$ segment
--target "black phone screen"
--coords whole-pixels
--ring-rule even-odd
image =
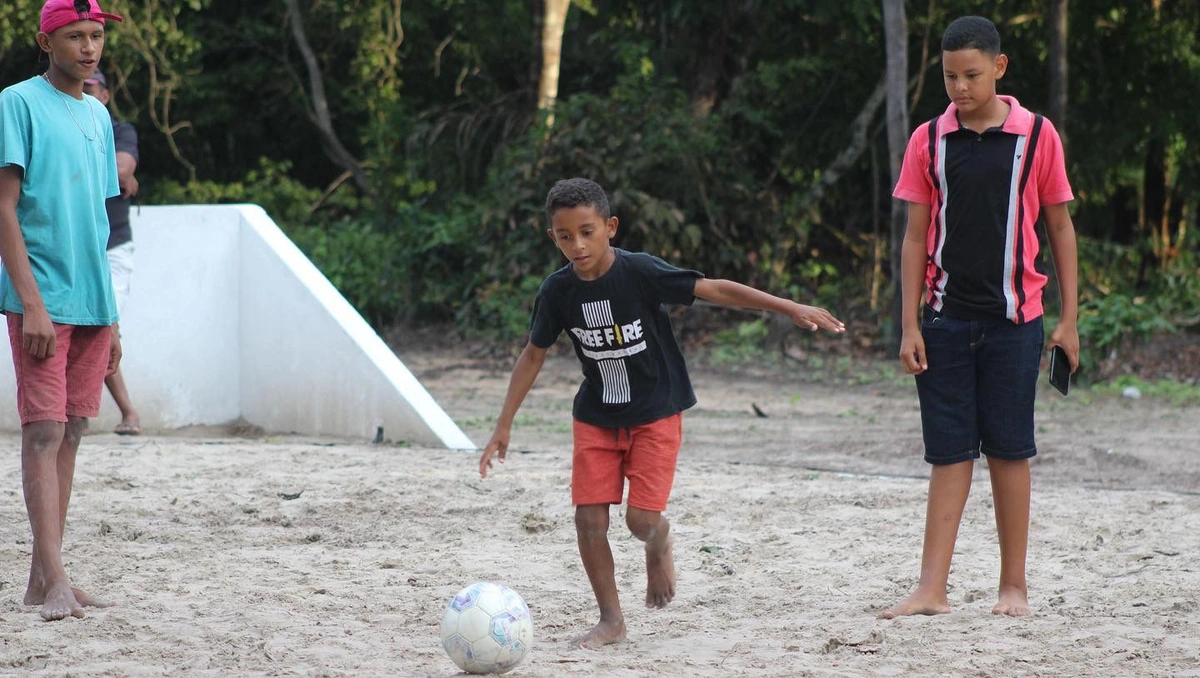
[[[1064,350],[1058,346],[1054,346],[1050,358],[1049,381],[1062,395],[1067,395],[1069,391],[1071,374],[1069,360]]]

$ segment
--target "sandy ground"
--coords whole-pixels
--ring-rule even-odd
[[[79,620],[45,623],[21,603],[29,557],[29,529],[19,488],[18,440],[10,439],[0,473],[0,675],[456,675],[437,638],[442,607],[454,591],[476,580],[496,580],[519,590],[534,611],[535,649],[512,676],[1079,675],[1200,676],[1200,410],[1146,398],[1137,401],[1080,392],[1065,400],[1048,391],[1041,394],[1029,567],[1033,617],[1014,619],[990,615],[999,563],[985,466],[980,464],[955,555],[949,616],[881,621],[874,614],[910,591],[917,581],[926,485],[915,394],[909,382],[867,365],[862,379],[815,380],[798,366],[755,371],[693,370],[700,404],[685,416],[685,443],[669,514],[674,522],[680,594],[666,611],[642,608],[645,580],[640,544],[626,534],[615,508],[612,537],[630,639],[598,651],[569,650],[566,641],[595,622],[594,602],[577,556],[569,497],[569,409],[579,370],[572,357],[553,357],[517,421],[514,454],[493,478],[478,480],[475,454],[289,437],[90,436],[83,446],[64,552],[75,584],[120,603]],[[486,442],[506,385],[507,365],[453,354],[401,355],[472,439]]]

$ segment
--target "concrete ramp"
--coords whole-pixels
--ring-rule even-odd
[[[172,429],[195,425],[225,425],[241,418],[270,432],[372,439],[381,426],[387,439],[455,449],[475,449],[472,443],[368,324],[259,206],[252,205],[135,207],[131,216],[136,246],[132,292],[121,321],[125,358],[121,366],[145,429]],[[0,373],[0,429],[19,430],[15,406],[15,386],[8,341],[2,341]],[[106,393],[96,429],[108,430],[120,420],[115,406]]]

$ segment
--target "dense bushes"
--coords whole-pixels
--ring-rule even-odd
[[[1081,279],[1079,328],[1081,337],[1083,368],[1094,378],[1105,378],[1122,372],[1122,360],[1132,344],[1161,333],[1190,332],[1200,329],[1200,267],[1195,256],[1189,253],[1167,262],[1156,261],[1146,246],[1121,246],[1081,237],[1080,242]]]
[[[347,169],[315,130],[310,88],[280,5],[207,0],[174,6],[176,21],[158,27],[192,45],[172,71],[188,83],[168,92],[147,90],[149,63],[116,33],[108,60],[127,76],[115,98],[143,131],[144,162],[151,171],[144,202],[254,202],[262,204],[376,327],[402,321],[451,321],[464,331],[519,342],[537,283],[563,262],[544,234],[543,198],[555,179],[588,175],[609,189],[621,227],[617,245],[832,308],[854,321],[856,346],[884,335],[890,301],[888,223],[890,176],[881,112],[868,121],[862,153],[815,200],[813,189],[852,140],[851,124],[881,80],[883,53],[879,2],[805,3],[574,0],[568,19],[555,123],[547,126],[536,111],[539,2],[497,0],[492,12],[458,0],[411,4],[394,3],[365,0],[350,13],[339,3],[301,3],[336,133],[365,176],[362,185],[336,179]],[[1064,133],[1081,243],[1081,328],[1087,368],[1099,374],[1124,341],[1197,324],[1196,196],[1200,194],[1200,125],[1186,93],[1200,78],[1194,35],[1200,28],[1200,5],[1077,1],[1070,6],[1070,118],[1056,122]],[[1000,88],[1045,111],[1049,30],[1040,2],[1010,0],[994,9],[1011,62]],[[935,58],[938,31],[954,15],[980,10],[976,2],[950,0],[909,8],[913,125],[946,107]],[[173,129],[170,144],[162,144],[168,103]],[[1163,77],[1145,78],[1145,64],[1152,64]],[[0,72],[18,70],[12,59],[0,62]],[[758,342],[754,331],[736,341]]]

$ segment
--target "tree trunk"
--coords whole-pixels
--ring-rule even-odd
[[[1129,184],[1121,184],[1114,187],[1114,193],[1108,202],[1111,212],[1112,228],[1108,239],[1115,244],[1124,245],[1131,245],[1135,243],[1138,236],[1140,208],[1139,196],[1136,186]]]
[[[340,140],[333,125],[323,82],[323,76],[315,54],[307,38],[297,0],[283,0],[288,12],[288,19],[291,26],[293,37],[304,61],[309,76],[312,111],[317,128],[330,159],[352,175],[357,186],[364,196],[373,196],[360,162],[345,147]]]
[[[1160,137],[1153,137],[1148,141],[1143,170],[1143,182],[1141,216],[1141,228],[1151,244],[1151,250],[1147,257],[1153,257],[1153,263],[1162,263],[1166,254],[1162,234],[1167,212],[1168,187],[1167,182],[1167,157],[1165,140]],[[1146,261],[1143,270],[1150,269],[1149,261]]]
[[[547,111],[547,125],[552,126],[554,121],[553,108],[557,97],[561,58],[562,42],[570,0],[544,0],[542,39],[542,66],[538,90],[538,109]]]
[[[732,2],[726,0],[722,5],[719,17],[712,23],[704,20],[702,30],[707,36],[706,43],[701,53],[697,54],[694,67],[695,81],[692,97],[692,108],[697,117],[704,117],[711,113],[717,103],[723,79],[735,9]],[[750,41],[749,36],[742,36],[745,40]]]
[[[885,36],[886,62],[885,84],[886,94],[888,153],[892,187],[898,182],[909,131],[909,124],[907,104],[907,72],[908,68],[907,47],[907,25],[903,0],[882,0]],[[893,199],[890,224],[891,264],[893,293],[892,316],[888,336],[891,348],[898,348],[902,329],[902,298],[901,251],[906,228],[907,208],[903,201]]]
[[[1068,0],[1049,0],[1048,19],[1051,29],[1049,48],[1048,99],[1048,114],[1066,143],[1067,106],[1068,100],[1067,15]]]

